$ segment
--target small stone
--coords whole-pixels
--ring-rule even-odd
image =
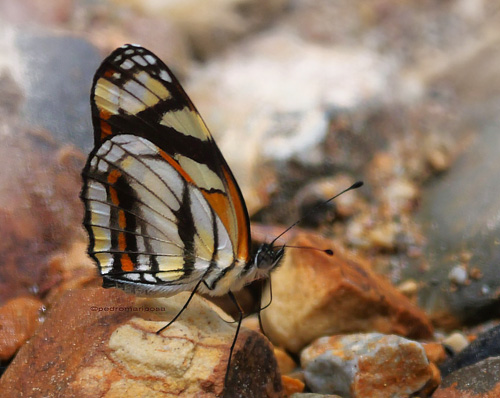
[[[401,178],[391,180],[388,186],[383,189],[383,198],[391,208],[391,212],[394,214],[399,212],[408,211],[415,207],[415,204],[420,194],[420,192],[416,184],[409,180]]]
[[[472,267],[469,271],[469,276],[470,278],[475,280],[479,280],[483,277],[483,273],[482,272],[478,267]]]
[[[444,146],[439,148],[435,148],[427,153],[428,159],[427,159],[429,164],[434,170],[438,172],[442,172],[448,169],[452,163],[453,157],[450,153]]]
[[[443,340],[443,344],[444,344],[452,349],[455,354],[460,352],[464,349],[469,345],[469,341],[467,339],[462,333],[458,332],[455,332]]]
[[[438,365],[442,363],[446,360],[447,356],[446,352],[442,344],[440,343],[434,342],[431,342],[427,343],[422,343],[422,347],[423,346],[426,353],[426,355],[430,362],[434,363]]]
[[[293,353],[297,353],[305,346],[320,336],[375,330],[385,334],[393,333],[412,338],[432,338],[432,327],[425,314],[412,303],[385,279],[375,274],[367,262],[361,258],[347,252],[330,240],[311,235],[299,234],[288,243],[291,245],[333,249],[335,255],[331,256],[319,251],[307,250],[289,250],[282,264],[272,275],[273,301],[271,306],[262,312],[262,322],[267,334],[275,344],[285,348]],[[263,302],[268,302],[268,297],[264,297]]]
[[[498,398],[500,395],[500,357],[491,357],[483,360],[472,365],[460,369],[453,372],[443,379],[441,386],[435,392],[432,396],[434,398]]]
[[[249,391],[256,397],[279,398],[283,396],[281,381],[270,343],[258,333],[241,328],[233,354],[227,382],[224,386],[229,351],[235,332],[235,325],[226,322],[227,316],[199,296],[195,296],[178,320],[159,334],[155,333],[175,316],[186,301],[189,293],[180,293],[170,298],[152,299],[136,298],[116,289],[89,288],[66,292],[50,311],[45,322],[34,337],[22,347],[0,380],[2,398],[63,396],[84,398],[100,396],[130,398],[139,396],[159,398],[195,396],[209,398],[218,396],[233,397],[242,396]]]
[[[457,265],[451,269],[448,275],[449,280],[453,283],[459,285],[464,285],[467,283],[468,279],[468,275],[466,267],[462,265]]]
[[[295,393],[303,392],[305,387],[305,384],[301,380],[284,375],[283,377],[282,375],[282,382],[285,395],[285,396],[289,396]]]
[[[396,237],[400,229],[397,223],[393,222],[384,222],[374,226],[372,229],[367,232],[367,237],[370,242],[371,246],[381,249],[387,250],[394,249],[396,242]]]
[[[17,351],[33,334],[40,323],[41,311],[43,307],[43,303],[39,300],[33,297],[28,296],[24,296],[10,300],[0,308],[0,360],[9,360]]]
[[[284,375],[290,374],[292,372],[297,368],[297,365],[293,359],[283,350],[279,348],[275,347],[274,352],[278,365],[281,374]]]
[[[421,344],[395,335],[384,335],[376,333],[326,337],[320,338],[302,352],[301,357],[301,363],[304,369],[307,385],[313,392],[328,393],[335,393],[342,396],[380,398],[404,398],[419,391],[426,386],[433,376],[433,372]]]
[[[398,285],[398,290],[403,294],[408,297],[414,297],[418,292],[418,284],[415,280],[411,279],[408,279]]]

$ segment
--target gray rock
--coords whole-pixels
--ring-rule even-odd
[[[90,149],[92,144],[91,123],[89,98],[93,75],[100,62],[101,57],[95,48],[87,41],[76,37],[55,35],[47,32],[40,32],[33,34],[24,32],[15,37],[15,43],[24,77],[22,84],[25,90],[25,101],[22,112],[26,121],[32,125],[41,127],[50,131],[58,139],[63,142],[70,142],[86,151]]]
[[[10,116],[16,114],[28,125],[50,131],[56,139],[62,142],[69,142],[86,151],[92,147],[92,140],[89,98],[93,75],[102,58],[97,50],[86,40],[73,36],[66,36],[41,28],[34,30],[18,30],[5,23],[0,28],[0,44],[3,54],[0,58],[0,63],[3,67],[2,74],[2,88],[9,93],[14,90],[5,87],[17,87],[15,101],[11,101],[12,95],[8,96],[10,103],[2,108],[11,109]],[[1,102],[7,102],[7,98]]]
[[[500,260],[500,247],[497,240],[500,235],[500,199],[499,185],[496,181],[500,167],[500,158],[497,151],[500,146],[500,120],[492,121],[491,126],[484,129],[477,137],[475,143],[457,162],[449,172],[427,189],[420,216],[427,238],[426,258],[430,267],[427,273],[420,275],[414,270],[411,276],[424,279],[428,285],[420,290],[421,305],[431,314],[445,313],[450,314],[461,322],[476,322],[499,315],[499,301],[497,292],[500,287],[500,275],[498,271],[498,264]]]
[[[499,96],[500,73],[497,66],[500,61],[500,55],[497,50],[500,43],[499,23],[495,23],[489,27],[491,33],[483,36],[476,46],[470,44],[466,57],[448,59],[446,68],[430,82],[428,86],[454,94],[454,118],[445,129],[452,131],[463,152],[450,170],[426,186],[422,195],[423,199],[419,218],[424,228],[424,234],[428,243],[423,266],[428,270],[424,274],[415,267],[412,271],[409,266],[405,275],[426,282],[427,286],[420,291],[420,303],[438,322],[445,317],[455,325],[465,322],[474,323],[497,317],[500,312],[498,293],[500,286],[500,274],[497,269],[500,258],[500,247],[498,238],[500,234],[500,186],[498,182],[500,135]]]
[[[433,398],[447,398],[478,397],[498,397],[500,393],[500,357],[492,357],[479,362],[473,365],[465,367],[450,374],[444,378],[441,385],[433,395]]]

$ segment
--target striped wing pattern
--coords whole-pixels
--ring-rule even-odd
[[[209,293],[217,295],[226,293],[249,268],[249,228],[248,215],[239,189],[231,172],[203,121],[181,86],[163,62],[146,49],[133,45],[126,45],[114,51],[102,64],[96,73],[91,96],[95,148],[90,155],[83,173],[84,185],[81,196],[86,210],[84,223],[90,236],[89,254],[95,259],[106,283],[119,286],[137,293],[167,295],[192,288],[203,278]]]

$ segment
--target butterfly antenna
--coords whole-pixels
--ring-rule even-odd
[[[282,236],[302,221],[308,216],[312,213],[316,211],[330,202],[341,195],[351,190],[359,188],[365,184],[361,181],[358,181],[352,185],[324,202],[317,205],[310,210],[302,217],[287,228],[272,241],[271,244],[272,245]],[[326,253],[329,254],[331,253]]]
[[[301,246],[289,245],[285,245],[285,247],[290,248],[303,249],[314,250],[322,252],[330,256],[333,256],[334,253],[333,250],[329,249],[323,249],[311,246]]]

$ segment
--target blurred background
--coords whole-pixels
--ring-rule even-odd
[[[69,281],[69,274],[86,278],[85,235],[81,226],[83,210],[78,195],[81,185],[80,170],[92,145],[89,93],[93,75],[101,60],[115,48],[126,43],[139,43],[157,54],[177,75],[208,125],[241,186],[259,239],[271,238],[305,214],[301,227],[312,229],[371,261],[376,272],[385,275],[428,313],[436,326],[447,329],[490,320],[499,315],[500,279],[500,190],[498,180],[500,165],[500,3],[483,0],[410,1],[304,0],[107,0],[1,0],[0,9],[0,305],[17,296],[32,295],[49,304],[54,289]],[[364,180],[365,187],[309,214],[309,210],[357,180]],[[61,252],[76,259],[66,268]]]

